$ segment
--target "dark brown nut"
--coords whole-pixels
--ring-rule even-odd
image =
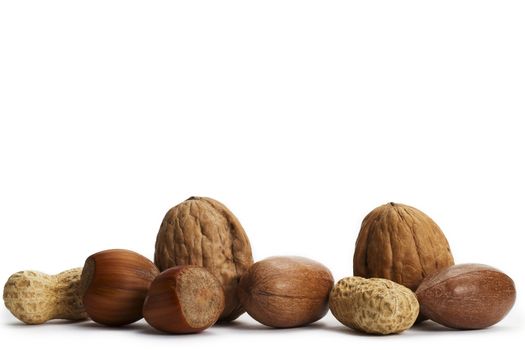
[[[446,268],[424,279],[416,292],[421,308],[422,314],[434,321],[448,327],[462,329],[479,329],[491,326],[503,319],[514,305],[516,294],[514,282],[509,276],[490,266],[479,264],[461,264]]]
[[[415,208],[403,204],[389,203],[376,208],[364,218],[356,243],[353,266],[355,275],[367,278],[376,277],[388,279],[405,286],[415,291],[425,277],[442,268],[453,265],[454,261],[447,240],[438,225],[427,215]]]
[[[244,230],[236,217],[221,203],[210,198],[200,197],[191,197],[168,211],[163,220],[158,234],[155,249],[155,263],[161,271],[174,266],[189,265],[201,266],[207,268],[222,284],[225,295],[225,308],[220,317],[220,321],[230,321],[235,319],[244,312],[236,295],[236,290],[240,276],[253,264],[251,246]]]
[[[82,272],[80,284],[85,309],[89,317],[95,322],[110,326],[119,326],[132,323],[142,318],[142,306],[151,282],[160,273],[155,265],[147,258],[132,251],[121,249],[111,249],[94,254],[87,258]]]
[[[418,302],[415,294],[409,289],[392,281],[380,278],[367,279],[359,277],[346,277],[337,282],[330,294],[329,304],[332,314],[343,324],[359,331],[375,334],[386,334],[399,333],[411,327],[416,320],[419,310]]]
[[[199,332],[213,325],[218,319],[224,308],[224,293],[220,281],[205,268],[193,266],[180,266],[165,270],[153,281],[147,295],[143,308],[144,318],[151,326],[163,332],[183,334]]]
[[[283,328],[302,326],[316,321],[322,318],[328,311],[328,297],[334,281],[331,272],[323,265],[310,259],[298,257],[272,257],[255,263],[241,279],[238,290],[238,294],[243,306],[250,315],[259,322],[270,327]]]

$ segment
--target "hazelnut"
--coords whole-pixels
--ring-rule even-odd
[[[120,249],[113,249],[96,253],[87,258],[81,276],[81,292],[85,309],[89,317],[95,322],[110,326],[119,326],[132,323],[142,318],[142,306],[151,282],[159,272],[155,265],[147,258],[132,251]]]
[[[198,266],[178,266],[166,270],[159,274],[152,283],[143,306],[143,311],[145,319],[150,325],[158,330],[169,333],[194,333],[199,332],[213,325],[219,318],[224,309],[225,301],[224,292],[220,281],[206,269]]]

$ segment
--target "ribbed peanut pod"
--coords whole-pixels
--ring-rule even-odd
[[[415,294],[409,289],[392,281],[380,278],[373,278],[367,279],[359,277],[347,277],[338,281],[330,293],[329,302],[330,309],[335,318],[345,325],[359,331],[375,334],[386,334],[399,333],[411,327],[415,322],[419,312],[419,305]]]
[[[27,324],[41,324],[53,319],[82,320],[87,318],[80,293],[80,282],[81,268],[74,268],[55,275],[48,275],[44,273],[35,271],[20,271],[10,276],[4,287],[3,296],[5,305],[13,315],[21,321]]]

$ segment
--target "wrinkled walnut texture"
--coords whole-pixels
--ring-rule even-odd
[[[429,217],[418,209],[406,205],[394,203],[388,203],[375,209],[364,218],[356,244],[354,256],[354,275],[367,278],[372,277],[385,278],[401,284],[415,291],[423,279],[428,275],[442,268],[453,265],[454,261],[447,240],[438,225]]]
[[[161,271],[174,266],[193,265],[205,267],[222,283],[225,295],[225,308],[219,320],[223,321],[230,321],[235,319],[244,312],[236,295],[236,290],[240,277],[253,263],[252,250],[247,236],[237,217],[221,203],[213,199],[204,197],[191,197],[168,211],[163,220],[158,233],[155,249],[155,263]]]

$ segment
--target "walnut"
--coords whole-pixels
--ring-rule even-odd
[[[156,241],[154,261],[161,272],[173,266],[192,265],[205,267],[221,282],[225,293],[225,307],[220,317],[220,321],[232,321],[244,312],[236,294],[237,285],[241,276],[253,263],[251,247],[247,236],[238,219],[221,203],[211,198],[199,197],[190,197],[189,199],[170,209],[163,219]]]
[[[454,261],[447,240],[438,225],[427,215],[415,208],[406,205],[394,203],[388,203],[375,209],[364,218],[356,243],[353,266],[355,275],[367,278],[372,277],[386,278],[403,285],[415,291],[423,279],[428,275],[439,269],[453,265]]]

